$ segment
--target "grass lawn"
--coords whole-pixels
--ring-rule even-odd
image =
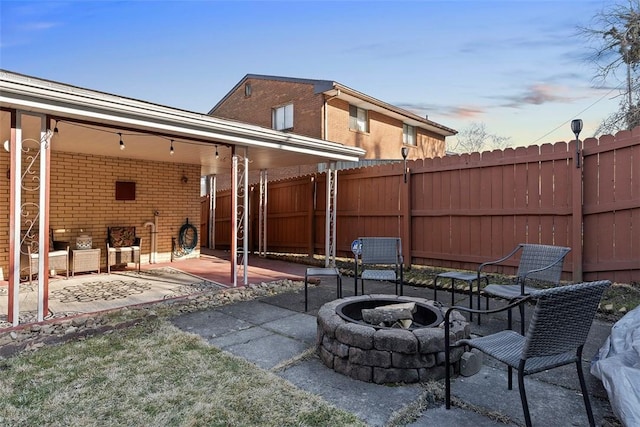
[[[46,346],[35,352],[28,352],[6,359],[0,359],[0,426],[30,426],[45,425],[68,426],[326,426],[364,425],[353,415],[337,409],[318,397],[301,390],[273,374],[209,345],[198,337],[175,328],[166,320],[158,318],[143,321],[138,325],[106,334],[55,346]]]

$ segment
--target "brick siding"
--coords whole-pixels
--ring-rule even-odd
[[[162,262],[171,260],[172,243],[171,238],[177,236],[186,219],[197,228],[200,238],[200,165],[156,162],[68,153],[55,151],[51,153],[50,216],[50,227],[55,230],[55,239],[69,241],[73,247],[81,228],[86,229],[88,234],[92,236],[94,246],[103,249],[101,264],[105,267],[105,241],[108,226],[136,226],[137,235],[142,238],[141,263],[149,263],[151,248],[151,227],[144,227],[144,223],[154,221],[154,211],[158,211],[157,248],[156,262]],[[3,176],[4,183],[0,188],[0,202],[4,208],[0,212],[0,247],[7,249],[0,251],[0,267],[4,270],[5,280],[8,273],[9,219],[9,181]],[[136,183],[135,200],[115,200],[115,181],[131,181]],[[8,169],[9,155],[4,151],[0,156],[0,169]],[[37,192],[28,193],[23,190],[24,201],[37,198]],[[191,255],[199,255],[199,244]],[[185,184],[182,179],[184,175],[188,179]]]
[[[369,132],[359,132],[349,129],[349,102],[339,98],[328,99],[327,108],[328,134],[323,133],[324,123],[324,94],[314,94],[313,84],[284,81],[257,79],[247,79],[245,83],[251,85],[251,96],[245,96],[245,85],[240,86],[213,112],[214,116],[237,120],[266,127],[272,128],[272,108],[294,103],[294,127],[291,131],[298,134],[327,140],[361,148],[367,151],[364,159],[401,159],[403,122],[375,111],[369,111]],[[408,159],[441,157],[445,155],[445,137],[418,128],[416,147],[411,147]]]

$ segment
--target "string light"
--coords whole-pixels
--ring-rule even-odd
[[[119,146],[120,150],[124,150],[126,147],[123,137],[126,136],[149,137],[154,137],[164,139],[170,141],[170,155],[174,155],[175,151],[174,146],[174,139],[164,135],[150,132],[116,132],[102,128],[83,124],[72,121],[68,121],[55,119],[54,134],[58,134],[58,122],[63,123],[67,123],[73,126],[89,129],[98,132],[109,133],[107,134],[118,135],[119,139]],[[183,141],[177,141],[186,144],[190,144],[211,147],[210,143],[202,141],[194,141],[187,140]],[[219,154],[218,145],[215,143],[215,155],[216,159],[220,159]]]

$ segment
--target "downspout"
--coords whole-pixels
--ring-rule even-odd
[[[328,102],[333,99],[339,97],[341,93],[339,88],[338,90],[337,88],[337,92],[334,96],[327,98],[325,98],[324,103],[324,112],[323,116],[324,124],[324,132],[323,139],[328,141],[329,139],[328,128]]]

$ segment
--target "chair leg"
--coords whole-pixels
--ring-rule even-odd
[[[520,326],[521,331],[521,335],[525,336],[525,311],[524,304],[520,304],[519,308],[520,312],[521,322],[521,328]]]
[[[576,362],[576,366],[581,388],[589,422],[590,427],[594,427],[595,423],[586,385],[582,367],[582,363],[581,356],[582,348],[578,349],[579,356]]]
[[[304,290],[305,306],[305,312],[309,311],[308,310],[308,277],[306,272],[305,274]]]
[[[518,371],[518,377],[519,389],[523,410],[525,419],[525,423],[527,427],[531,427],[532,425],[528,404],[525,390],[524,385],[524,376],[521,368]],[[523,368],[523,365],[520,366]]]
[[[437,278],[438,277],[434,278],[434,288],[433,301],[437,301]]]
[[[510,366],[508,366],[508,390],[512,390],[513,387],[511,386],[513,385],[512,378],[513,368]]]
[[[448,323],[446,318],[445,323],[445,405],[447,410],[450,409],[451,397],[451,384],[450,361],[450,346],[448,336],[449,332],[449,328]]]

